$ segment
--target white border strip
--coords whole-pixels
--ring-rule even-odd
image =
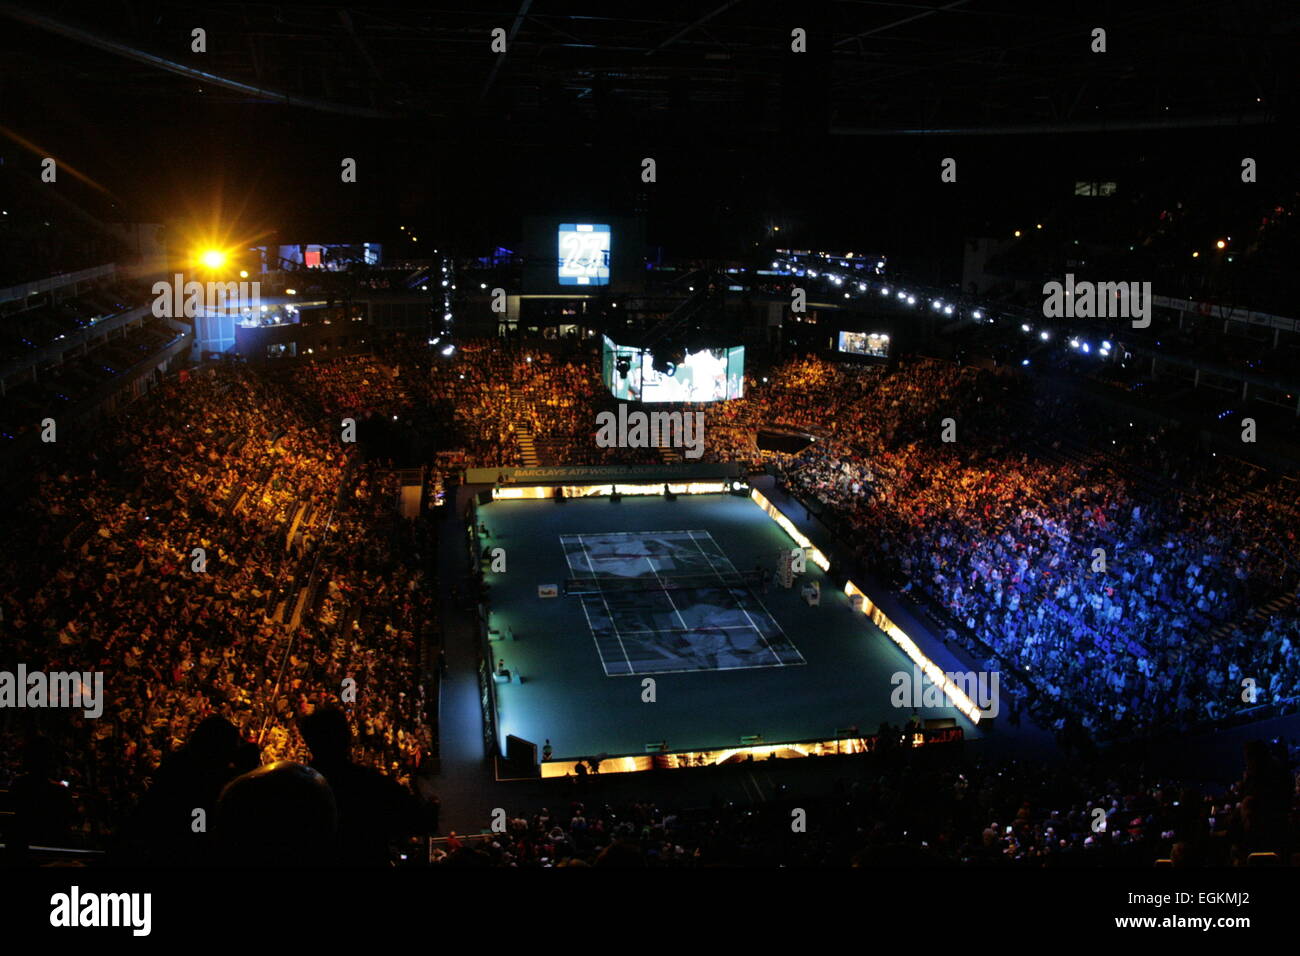
[[[760,492],[756,489],[751,489],[751,499],[757,504],[797,543],[806,550],[813,562],[825,572],[829,572],[830,566],[829,558],[813,545],[810,539],[798,530],[796,526]]]

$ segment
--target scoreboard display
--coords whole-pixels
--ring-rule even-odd
[[[561,286],[608,286],[610,274],[611,230],[608,224],[560,223],[558,230],[558,281]]]

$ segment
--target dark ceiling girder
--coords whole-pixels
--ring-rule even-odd
[[[532,0],[521,0],[521,4],[507,37],[507,47],[506,52],[494,56],[494,62],[479,97],[480,102],[486,98],[494,82],[496,76],[515,39],[531,5]]]
[[[68,26],[41,12],[36,0],[21,4],[0,1],[0,14],[85,46],[77,74],[85,81],[124,84],[159,96],[192,96],[195,80],[212,87],[207,97],[248,97],[357,117],[449,116],[448,105],[490,97],[497,79],[510,87],[511,120],[548,122],[538,94],[552,79],[559,88],[588,90],[603,76],[623,104],[647,114],[662,110],[663,91],[688,76],[694,101],[710,105],[741,102],[747,85],[763,81],[784,64],[780,28],[768,15],[768,5],[712,0],[692,23],[680,17],[609,15],[573,17],[528,0],[487,4],[502,24],[516,11],[509,35],[510,71],[497,54],[483,82],[484,8],[439,1],[397,14],[356,3],[330,9],[311,2],[269,5],[215,3],[209,8],[231,14],[214,33],[247,36],[248,46],[208,60],[210,72],[137,50],[157,30],[176,30],[177,23],[142,25],[140,34],[125,34],[107,15]],[[1156,44],[1142,55],[1095,59],[1056,55],[1086,36],[1087,22],[1063,16],[1051,7],[1027,14],[961,0],[826,0],[836,24],[830,75],[820,90],[844,135],[886,135],[890,130],[902,135],[988,135],[1048,132],[1078,116],[1082,130],[1231,124],[1238,110],[1286,112],[1277,52],[1296,23],[1283,0],[1253,0],[1282,14],[1275,23],[1248,28],[1220,14],[1210,0],[1162,0],[1156,9],[1118,7],[1109,28],[1134,48],[1157,32],[1172,32],[1176,43]],[[323,70],[339,87],[334,97],[297,84],[293,77],[314,77]],[[1237,54],[1206,61],[1211,38],[1237,45]],[[1174,59],[1176,46],[1189,37],[1202,56]],[[3,70],[24,68],[33,54],[19,48]],[[1212,122],[1167,119],[1169,111],[1213,117]],[[101,50],[143,65],[124,69]],[[1174,100],[1136,101],[1165,89]],[[1089,121],[1102,114],[1117,118],[1099,126]]]
[[[360,55],[367,65],[372,75],[377,79],[383,79],[376,62],[363,38],[356,31],[351,15],[347,9],[339,8],[338,13],[339,20],[353,40]]]
[[[10,3],[0,3],[0,14],[10,18],[101,50],[151,66],[155,68],[256,97],[303,108],[373,119],[395,119],[400,117],[395,113],[308,97],[253,85],[198,69],[133,47]]]
[[[645,52],[645,56],[650,56],[670,45],[693,30],[738,4],[742,0],[730,0],[682,29],[655,47]]]
[[[835,46],[843,46],[857,41],[863,38],[887,31],[899,26],[925,18],[937,13],[952,11],[967,4],[970,0],[955,0],[941,7],[928,9],[851,36],[843,38],[835,42]]]
[[[856,136],[956,136],[981,135],[1029,135],[1038,134],[1146,131],[1258,125],[1276,122],[1276,117],[1269,112],[1146,120],[1117,120],[1025,125],[989,126],[939,128],[886,128],[834,127],[829,130],[832,135]]]

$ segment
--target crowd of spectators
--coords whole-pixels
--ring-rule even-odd
[[[854,757],[862,772],[838,777],[828,793],[789,792],[783,784],[771,800],[754,806],[713,800],[711,805],[642,801],[613,806],[579,793],[559,807],[512,814],[503,833],[440,840],[433,859],[441,867],[514,867],[619,866],[650,867],[959,865],[1032,868],[1166,865],[1184,867],[1296,863],[1300,850],[1300,791],[1288,768],[1293,762],[1285,743],[1246,745],[1246,773],[1230,787],[1158,778],[1127,762],[1100,768],[1048,766],[1030,761],[922,760],[923,751]],[[789,823],[794,806],[803,810],[807,831],[795,833]]]
[[[352,355],[297,366],[291,373],[291,387],[295,393],[310,395],[326,414],[331,416],[380,414],[391,415],[406,411],[415,404],[411,391],[399,368],[368,355]]]
[[[304,754],[294,719],[322,703],[340,701],[346,677],[354,681],[358,753],[367,763],[409,780],[431,748],[418,669],[421,643],[434,625],[428,597],[421,589],[421,561],[405,559],[432,552],[426,526],[394,527],[376,517],[394,509],[395,489],[382,466],[359,462],[299,399],[239,367],[228,365],[164,386],[90,437],[64,433],[37,468],[22,499],[10,503],[0,568],[4,664],[10,670],[21,661],[31,670],[103,672],[106,701],[102,717],[88,720],[77,710],[30,711],[23,722],[8,714],[0,744],[0,786],[17,775],[30,748],[49,750],[51,769],[83,803],[88,829],[121,819],[146,790],[157,767],[203,718],[220,714],[271,760]]]
[[[440,434],[440,446],[457,449],[467,461],[483,466],[516,466],[525,464],[522,438],[529,436],[539,464],[657,463],[664,460],[655,449],[598,448],[593,441],[595,410],[615,404],[600,380],[599,359],[584,351],[553,347],[507,347],[494,339],[462,340],[451,358],[434,351],[392,347],[380,358],[360,356],[303,366],[292,375],[292,387],[310,396],[330,414],[424,416],[430,408],[437,414],[426,425]]]
[[[4,661],[47,670],[104,670],[110,701],[102,720],[51,711],[0,727],[0,783],[17,777],[22,759],[47,765],[92,809],[88,821],[122,819],[201,720],[220,715],[267,761],[309,761],[299,721],[324,704],[344,700],[355,730],[354,759],[410,787],[436,744],[427,724],[424,676],[433,632],[432,525],[396,517],[397,477],[386,462],[367,461],[339,441],[338,417],[434,415],[440,448],[463,465],[520,465],[530,444],[544,464],[658,461],[659,451],[597,448],[594,415],[612,404],[592,353],[466,342],[452,359],[417,349],[304,365],[278,382],[237,366],[216,367],[164,386],[86,440],[53,445],[10,510],[10,534],[0,560]],[[785,485],[817,508],[866,567],[947,615],[954,636],[1014,684],[1024,680],[1035,720],[1060,730],[1068,715],[1098,740],[1173,731],[1300,697],[1293,553],[1300,515],[1276,476],[1201,448],[1193,437],[1167,427],[1107,417],[1023,379],[931,360],[867,367],[802,356],[750,374],[744,399],[684,407],[706,415],[705,459],[772,464]],[[627,810],[516,820],[514,838],[474,852],[476,862],[528,865],[619,860],[686,864],[742,862],[784,852],[776,843],[734,832],[724,817],[701,824],[642,805]],[[928,844],[956,859],[1066,858],[1174,845],[1161,833],[1188,826],[1186,800],[1172,828],[1168,788],[1105,791],[1115,807],[1147,820],[1097,834],[1078,830],[1079,807],[1028,813],[954,796],[961,808],[992,812],[1012,833],[971,835],[968,818]],[[894,788],[859,788],[865,809],[849,839],[826,837],[825,854],[876,853],[873,834],[899,820]],[[817,438],[799,454],[760,450],[757,433],[768,426],[803,430]],[[1253,826],[1247,793],[1229,813],[1246,832]],[[1221,805],[1205,797],[1203,821],[1220,830]],[[954,778],[943,786],[976,793],[980,783]]]
[[[335,534],[322,546],[318,575],[324,584],[313,615],[325,639],[294,647],[288,659],[282,697],[275,702],[278,713],[308,714],[317,706],[340,698],[346,681],[353,681],[358,693],[349,713],[356,726],[355,752],[366,765],[382,769],[402,785],[413,786],[413,775],[425,762],[434,741],[425,719],[427,698],[420,665],[420,649],[433,641],[436,624],[435,591],[427,571],[435,544],[428,522],[409,522],[396,518],[397,476],[369,465],[351,493],[346,495],[334,518]],[[278,758],[305,761],[307,753],[292,721],[278,723],[268,744]]]
[[[1287,559],[1300,526],[1287,500],[1265,493],[1249,497],[1227,479],[1234,466],[1175,431],[1100,418],[1066,399],[1029,393],[1026,383],[946,363],[926,362],[889,371],[806,361],[790,369],[803,387],[784,378],[762,396],[769,409],[805,428],[834,421],[834,433],[785,464],[789,487],[825,506],[868,566],[942,605],[982,649],[1030,680],[1050,704],[1039,715],[1060,728],[1062,710],[1075,714],[1089,734],[1102,737],[1180,728],[1225,717],[1258,702],[1276,703],[1300,696],[1300,665],[1281,645],[1295,621],[1296,576]],[[1272,625],[1252,629],[1245,612],[1279,595],[1287,599]],[[1245,678],[1254,678],[1257,696],[1241,693]],[[942,440],[946,417],[952,417],[952,442]]]

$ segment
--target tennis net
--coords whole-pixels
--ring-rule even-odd
[[[765,572],[756,569],[748,571],[712,571],[668,576],[604,577],[571,578],[565,581],[563,592],[567,595],[670,591],[688,589],[713,588],[735,588],[752,589],[761,585]]]

